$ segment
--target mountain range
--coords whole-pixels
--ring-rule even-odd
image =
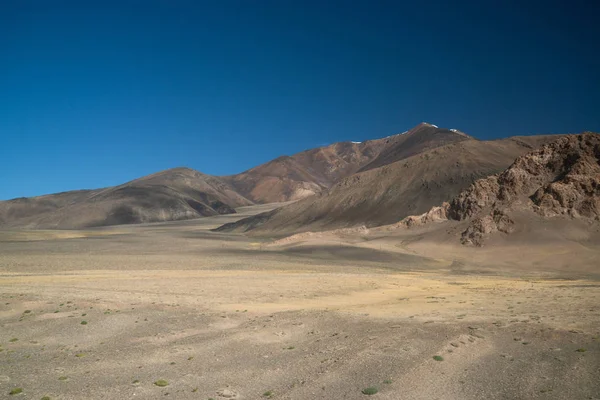
[[[290,156],[283,156],[236,175],[216,177],[187,168],[176,168],[152,174],[118,186],[100,189],[73,191],[28,198],[21,198],[0,202],[0,228],[75,229],[101,226],[190,219],[220,214],[235,213],[235,208],[247,205],[295,201],[291,204],[218,228],[223,231],[248,232],[255,234],[285,234],[298,231],[321,230],[360,225],[375,226],[395,223],[410,215],[424,213],[432,207],[450,200],[479,179],[502,172],[519,157],[557,139],[560,135],[515,137],[489,141],[481,141],[455,129],[444,129],[428,123],[423,123],[403,133],[364,142],[342,142],[301,152]]]
[[[219,227],[218,231],[245,232],[255,235],[284,235],[305,231],[326,230],[357,226],[372,227],[394,223],[410,215],[422,213],[445,201],[449,201],[476,180],[503,171],[518,157],[558,138],[554,135],[518,137],[489,141],[477,140],[460,132],[438,128],[428,124],[422,124],[407,132],[391,138],[389,143],[375,159],[356,173],[341,179],[328,190],[283,207]]]

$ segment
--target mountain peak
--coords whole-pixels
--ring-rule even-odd
[[[408,134],[411,134],[425,132],[433,132],[437,129],[441,129],[436,125],[425,122],[422,122],[405,132]]]
[[[202,172],[196,170],[191,168],[182,166],[183,167],[176,167],[165,170],[162,172],[172,172],[191,173],[198,173],[202,174]]]
[[[205,174],[201,172],[191,168],[187,167],[177,167],[168,169],[140,178],[138,179],[146,179],[152,177],[165,176],[169,176],[179,174],[187,176],[205,176]]]

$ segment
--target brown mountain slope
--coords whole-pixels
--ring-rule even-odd
[[[432,124],[422,123],[407,132],[385,138],[360,142],[342,142],[301,152],[290,156],[281,157],[239,174],[223,178],[247,198],[260,203],[279,202],[300,199],[321,192],[340,180],[362,170],[372,169],[443,145],[468,139],[468,135],[455,131],[438,128]]]
[[[517,157],[530,151],[540,144],[554,140],[556,136],[539,136],[535,137],[518,137],[493,141],[480,141],[469,138],[421,153],[385,166],[357,173],[340,181],[328,191],[267,213],[222,226],[218,230],[243,232],[250,231],[254,234],[288,234],[294,232],[313,230],[322,230],[361,225],[376,226],[394,223],[409,215],[425,212],[433,206],[449,200],[471,184],[477,179],[497,173],[508,167]]]
[[[412,129],[400,135],[395,135],[393,141],[383,149],[375,159],[360,169],[359,172],[380,167],[444,145],[474,138],[454,129],[445,129],[423,122]]]
[[[239,174],[223,178],[247,198],[259,203],[265,203],[295,200],[315,194],[331,186],[334,182],[355,172],[361,167],[375,158],[386,144],[386,140],[373,140],[361,143],[349,142],[336,143],[329,146],[309,150],[290,156],[283,156]]]
[[[432,221],[452,220],[465,222],[461,228],[460,240],[464,244],[481,246],[492,235],[497,232],[507,234],[534,228],[550,217],[563,218],[563,230],[573,220],[580,220],[598,224],[600,220],[600,135],[592,133],[586,133],[579,135],[567,136],[548,144],[537,150],[520,157],[504,172],[477,181],[450,202],[434,209],[424,215],[405,219],[402,223],[408,226],[420,225]]]
[[[144,177],[119,186],[95,190],[69,192],[0,202],[0,220],[4,227],[53,228],[63,229],[186,219],[235,212],[234,207],[253,204],[252,202],[240,195],[228,184],[217,178],[186,168],[176,168]]]

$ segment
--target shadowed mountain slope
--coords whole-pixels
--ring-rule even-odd
[[[16,199],[0,203],[0,221],[4,227],[49,228],[63,229],[187,219],[235,212],[234,207],[253,204],[249,200],[241,196],[226,183],[217,178],[186,168],[176,168],[144,177],[118,186],[102,189],[67,192],[36,197]]]

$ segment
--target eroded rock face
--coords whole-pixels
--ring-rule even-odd
[[[445,209],[447,218],[459,221],[471,219],[469,226],[461,235],[461,243],[481,246],[489,235],[495,232],[511,233],[514,229],[514,222],[510,215],[514,211],[530,211],[544,217],[550,217],[562,215],[574,218],[584,218],[594,221],[600,221],[600,134],[588,133],[566,136],[544,146],[538,150],[517,158],[509,168],[500,174],[478,180],[456,197]],[[439,207],[434,207],[430,212],[419,216],[406,218],[403,223],[409,227],[418,223],[426,223],[428,213],[439,213]]]
[[[472,217],[493,204],[497,200],[500,189],[498,181],[498,176],[494,175],[477,181],[451,201],[448,211],[448,219],[463,220]]]
[[[443,221],[449,219],[447,214],[450,204],[445,201],[442,206],[434,207],[426,213],[422,214],[418,216],[411,216],[407,217],[400,222],[407,227],[411,227],[415,226],[422,225],[433,222],[438,222]]]
[[[568,215],[575,218],[588,218],[600,221],[600,146],[597,141],[599,134],[595,138],[591,138],[585,143],[592,147],[592,152],[578,153],[571,153],[567,160],[569,167],[558,180],[549,183],[537,189],[531,197],[534,210],[541,215],[545,216]]]
[[[481,246],[486,238],[495,231],[511,233],[514,223],[508,214],[512,209],[529,210],[545,217],[564,215],[576,218],[584,218],[600,221],[600,135],[592,133],[564,137],[543,147],[539,150],[520,157],[505,171],[497,176],[491,177],[478,181],[470,188],[457,197],[450,205],[449,217],[460,220],[470,217],[476,216],[460,239],[462,243]]]
[[[468,227],[461,235],[461,243],[467,245],[482,246],[485,240],[494,232],[511,233],[514,229],[514,222],[508,215],[503,212],[495,209],[491,214],[486,215],[482,217],[475,218]]]

